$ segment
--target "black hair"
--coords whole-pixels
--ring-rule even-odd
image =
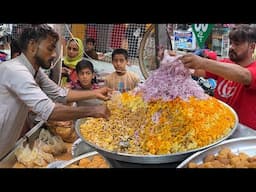
[[[59,40],[59,36],[57,32],[50,26],[46,24],[39,24],[37,25],[33,25],[28,27],[23,30],[19,38],[18,43],[20,47],[21,51],[23,51],[27,50],[27,47],[30,41],[30,40],[34,40],[37,42],[47,38],[47,36],[50,36],[54,38],[56,42]]]
[[[12,59],[15,53],[19,53],[20,55],[21,51],[20,46],[19,47],[18,40],[15,38],[13,37],[12,36],[10,45],[11,49],[11,57]]]
[[[125,59],[128,60],[128,54],[127,50],[120,48],[116,49],[112,52],[112,61],[114,57],[114,56],[118,54],[120,54],[124,55]]]
[[[86,44],[90,42],[92,42],[93,45],[95,45],[95,39],[91,37],[90,37],[86,39]]]
[[[94,66],[93,65],[90,61],[83,59],[77,63],[76,68],[76,72],[77,74],[82,70],[86,68],[88,68],[92,73],[96,72],[94,70]],[[97,83],[97,81],[96,76],[92,79],[92,83]]]
[[[231,40],[232,40],[236,42],[255,42],[256,40],[255,30],[248,24],[241,24],[234,27],[233,27],[229,34],[230,41]]]
[[[69,43],[74,42],[78,44],[78,40],[73,38],[71,38],[68,40],[68,44],[71,44]]]
[[[253,30],[253,34],[254,42],[256,42],[256,27],[255,26],[251,26],[252,30]]]

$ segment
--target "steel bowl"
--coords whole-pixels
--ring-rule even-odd
[[[71,152],[73,158],[74,156],[74,158],[83,154],[94,151],[94,148],[91,147],[87,144],[80,138],[78,138],[72,145]]]
[[[75,128],[76,132],[81,139],[87,144],[92,147],[101,154],[106,157],[109,158],[121,161],[133,163],[146,164],[153,164],[168,163],[182,161],[193,153],[203,150],[219,143],[230,137],[234,132],[236,129],[238,125],[238,117],[236,113],[231,107],[224,103],[220,101],[222,104],[226,106],[231,110],[235,117],[235,125],[227,135],[213,143],[203,147],[183,152],[174,153],[165,155],[139,155],[124,153],[110,151],[102,148],[86,140],[82,135],[80,131],[80,125],[84,123],[86,121],[86,117],[85,119],[78,119],[75,123]]]
[[[229,139],[220,143],[216,145],[206,149],[193,154],[178,165],[177,168],[188,168],[189,163],[193,162],[197,164],[202,164],[204,159],[206,156],[211,154],[213,155],[217,155],[220,150],[224,148],[229,148],[233,153],[237,154],[241,152],[243,152],[249,155],[250,156],[255,156],[256,154],[256,148],[255,144],[256,140],[256,136],[250,136],[245,137]]]

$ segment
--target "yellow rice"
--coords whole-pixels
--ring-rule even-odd
[[[203,147],[213,143],[227,135],[235,125],[235,117],[231,110],[216,99],[212,97],[204,100],[199,100],[192,96],[187,102],[178,98],[167,102],[160,100],[149,103],[144,102],[140,95],[133,95],[130,93],[124,93],[116,96],[113,100],[106,102],[112,114],[108,121],[102,118],[88,118],[80,127],[82,136],[88,141],[106,150],[127,153],[145,155],[161,155],[182,152]],[[120,145],[124,141],[128,146]]]

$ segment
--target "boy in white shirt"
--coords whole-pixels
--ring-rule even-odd
[[[112,54],[112,63],[115,69],[115,72],[112,73],[106,77],[105,81],[105,85],[110,88],[117,91],[124,92],[129,91],[133,89],[137,86],[140,81],[140,79],[138,75],[133,72],[129,71],[126,70],[126,66],[128,63],[128,52],[124,49],[115,49]]]

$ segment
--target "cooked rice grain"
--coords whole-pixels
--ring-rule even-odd
[[[231,110],[216,99],[212,97],[204,100],[200,100],[192,97],[187,101],[177,98],[168,102],[160,100],[149,103],[144,102],[140,95],[133,95],[130,93],[124,93],[107,103],[111,111],[112,115],[108,121],[102,118],[89,118],[85,123],[80,125],[81,133],[86,140],[106,150],[125,153],[149,155],[161,155],[182,152],[206,146],[213,143],[227,135],[235,125],[235,117]],[[127,142],[127,146],[120,145],[120,142]]]

